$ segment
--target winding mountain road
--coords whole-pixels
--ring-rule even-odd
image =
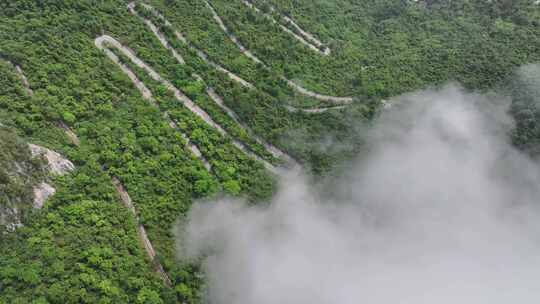
[[[226,106],[222,98],[211,87],[207,86],[207,93],[212,100],[227,113],[227,115],[233,119],[243,130],[252,135],[257,142],[265,147],[267,151],[271,153],[274,157],[284,159],[289,165],[298,166],[295,160],[286,153],[255,135],[245,124],[241,123],[234,111]],[[159,38],[164,36],[151,21],[139,15],[135,9],[134,3],[132,2],[127,6],[131,13],[144,19],[144,21],[165,48],[172,50],[169,45],[168,41],[163,38]],[[187,44],[187,40],[177,31],[175,32],[180,36],[180,40]],[[160,15],[155,15],[163,19],[166,25],[170,26],[170,23]],[[266,167],[271,169],[274,173],[278,171],[275,168],[267,166],[270,164],[265,164]],[[205,81],[198,75],[194,73],[194,77],[203,82]],[[176,60],[181,64],[185,64],[184,60]],[[147,10],[153,8],[147,5],[146,5]],[[155,12],[156,14],[160,13]]]
[[[240,50],[245,56],[251,59],[255,62],[263,65],[265,68],[270,69],[269,65],[255,55],[244,46],[239,40],[227,27],[217,12],[208,1],[204,0],[205,3],[213,15],[213,19],[217,22],[219,26],[228,37]],[[303,95],[314,98],[319,100],[341,105],[352,103],[354,98],[350,97],[341,97],[325,95],[314,92],[305,88],[284,76],[280,77],[292,88]],[[259,10],[250,3],[244,0],[244,3],[260,12]],[[319,109],[311,109],[316,113],[320,113],[322,109],[330,109],[328,108],[321,108]],[[320,50],[309,43],[308,45]],[[276,23],[278,22],[268,15]],[[309,37],[313,37],[313,36],[308,33]],[[294,24],[297,24],[289,18]],[[306,40],[301,40],[306,43]],[[329,49],[327,49],[329,56]]]
[[[283,31],[292,36],[310,49],[320,54],[326,56],[330,56],[331,52],[330,48],[326,47],[322,51],[321,49],[324,45],[321,41],[316,38],[311,34],[304,30],[293,20],[289,17],[285,16],[280,17],[283,19],[289,24],[291,24],[300,34],[300,35],[296,33],[282,24],[276,20],[269,14],[263,12],[258,8],[254,4],[247,0],[242,0],[243,4],[252,9],[263,16],[274,24],[278,25]],[[274,7],[270,6],[271,11],[276,11]]]
[[[294,166],[298,166],[298,163],[289,155],[278,148],[263,140],[263,139],[251,132],[247,126],[241,122],[236,113],[226,106],[222,98],[215,92],[213,88],[207,86],[207,93],[213,101],[225,111],[238,125],[249,133],[257,142],[265,147],[265,149],[275,157],[285,160],[288,164],[292,164]]]
[[[207,54],[193,46],[181,33],[175,30],[174,33],[177,38],[178,39],[185,44],[192,50],[203,60],[219,71],[227,75],[230,79],[239,83],[245,87],[250,88],[254,87],[252,84],[218,64],[209,59]],[[185,62],[181,56],[171,47],[163,34],[158,30],[157,26],[150,21],[150,20],[139,15],[136,10],[136,5],[134,1],[126,5],[131,13],[143,19],[145,23],[159,40],[163,46],[171,51],[173,55],[180,63],[184,64]],[[144,3],[140,3],[143,7],[149,10],[158,18],[164,21],[165,25],[169,27],[172,27],[170,22],[165,17],[159,13],[151,6]]]
[[[127,75],[141,94],[152,106],[157,107],[157,104],[151,92],[144,83],[140,81],[136,75],[125,65],[119,59],[105,44],[109,44],[118,49],[132,60],[138,67],[145,67],[148,69],[145,69],[153,79],[160,81],[162,77],[150,68],[127,48],[121,45],[118,41],[111,37],[104,35],[95,39],[95,46],[104,51],[107,56]],[[211,165],[202,155],[198,147],[190,142],[185,134],[181,133],[175,122],[170,119],[168,113],[164,113],[163,116],[171,127],[179,131],[183,138],[187,140],[187,144],[192,153],[199,158],[207,169],[211,170]],[[177,90],[175,92],[175,97],[181,101],[182,103],[187,102],[188,104],[192,104],[191,100]],[[203,117],[208,116],[206,113],[201,110],[198,115]],[[197,110],[196,106],[192,109]],[[172,87],[172,84],[168,84]]]
[[[279,174],[280,170],[270,163],[252,152],[241,142],[234,139],[202,109],[173,85],[135,55],[133,51],[123,45],[115,39],[107,35],[103,35],[95,39],[95,43],[96,47],[104,51],[107,56],[128,76],[139,90],[145,99],[147,99],[152,105],[157,106],[157,105],[150,91],[127,66],[120,62],[120,60],[108,47],[114,47],[126,56],[138,67],[144,70],[154,80],[159,82],[164,85],[167,89],[173,93],[174,97],[193,113],[199,117],[210,126],[217,130],[222,135],[231,138],[231,143],[244,153],[262,162],[267,169],[275,174]],[[176,127],[176,123],[172,121],[166,112],[164,116],[172,127]],[[194,144],[190,146],[195,155],[201,155],[197,150]]]
[[[328,110],[341,108],[341,106],[352,103],[354,99],[351,97],[341,97],[325,95],[316,93],[305,88],[284,76],[280,76],[290,87],[299,93],[306,96],[322,101],[333,103],[340,107],[324,107],[308,109],[302,109],[288,106],[287,109],[293,108],[297,111],[301,111],[307,113],[320,113]],[[218,64],[210,60],[208,56],[202,51],[197,48],[187,40],[183,34],[176,30],[174,30],[175,37],[195,51],[200,58],[218,70],[226,74],[233,80],[241,84],[246,87],[253,89],[254,86],[237,75],[224,68]],[[213,14],[213,19],[218,23],[220,27],[234,44],[238,47],[243,54],[255,62],[260,64],[265,68],[270,70],[269,66],[242,45],[238,38],[228,30],[221,18],[209,3],[204,1]],[[143,3],[141,5],[152,13],[156,17],[162,20],[167,27],[172,27],[172,24],[160,13],[156,9],[150,5]],[[142,17],[135,11],[135,3],[133,2],[128,5],[129,10],[134,14],[144,19],[146,24],[152,23],[147,19]],[[161,42],[163,39],[159,37],[164,37],[162,33],[157,34],[152,30]],[[152,29],[156,26],[152,24]],[[165,45],[170,45],[167,41]]]

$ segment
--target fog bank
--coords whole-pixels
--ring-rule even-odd
[[[454,86],[448,86],[440,90],[409,94],[392,100],[393,107],[381,115],[368,137],[370,149],[353,162],[346,177],[336,182],[332,191],[340,195],[320,195],[328,192],[308,184],[302,177],[292,176],[283,179],[280,191],[270,206],[252,207],[230,200],[199,204],[194,206],[185,229],[182,254],[194,257],[205,257],[204,263],[209,279],[209,302],[217,304],[319,304],[328,303],[351,304],[422,304],[540,303],[540,178],[538,165],[510,146],[507,134],[513,125],[505,113],[508,104],[503,100],[467,93]]]

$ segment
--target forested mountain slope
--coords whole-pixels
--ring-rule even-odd
[[[332,173],[343,160],[363,149],[363,130],[382,108],[384,98],[456,80],[469,89],[502,92],[515,98],[513,113],[520,119],[514,137],[517,144],[538,154],[539,130],[538,90],[524,92],[518,88],[531,79],[507,81],[519,66],[540,61],[540,9],[532,0],[504,1],[293,0],[150,0],[142,1],[102,0],[0,0],[0,164],[6,155],[18,157],[36,166],[18,199],[30,206],[28,190],[44,173],[20,147],[29,142],[57,151],[75,164],[73,173],[48,178],[57,191],[15,231],[0,233],[0,303],[200,303],[204,295],[204,276],[198,262],[176,259],[173,227],[189,210],[194,200],[203,200],[225,194],[240,197],[252,203],[265,203],[272,197],[282,170],[303,168],[316,178]],[[4,168],[0,168],[0,211],[6,204],[9,186]]]
[[[0,229],[3,231],[13,231],[22,221],[26,221],[32,208],[33,196],[33,189],[45,178],[45,171],[43,161],[38,157],[33,157],[27,144],[22,141],[19,137],[6,127],[0,126],[0,135],[2,142],[0,157]]]

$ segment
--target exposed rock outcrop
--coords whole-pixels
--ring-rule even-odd
[[[58,153],[49,149],[33,144],[28,144],[32,157],[43,156],[47,162],[49,172],[55,175],[63,175],[75,169],[74,164],[68,160]],[[33,189],[34,196],[33,207],[38,209],[42,208],[46,200],[53,195],[57,191],[51,185],[45,182],[41,182],[40,184]]]
[[[48,177],[50,175],[64,175],[75,168],[72,162],[63,157],[58,153],[43,147],[25,142],[23,138],[19,137],[14,130],[5,126],[0,128],[0,231],[13,231],[24,224],[25,220],[31,215],[33,209],[38,209],[42,208],[47,199],[51,197],[56,191],[50,183]]]
[[[43,206],[46,200],[53,195],[56,191],[56,189],[52,187],[52,186],[45,182],[42,182],[37,186],[33,189],[34,197],[33,207],[37,209],[41,209]]]
[[[58,153],[49,149],[33,144],[29,144],[29,146],[31,153],[34,157],[41,155],[45,158],[48,163],[49,169],[52,174],[59,175],[63,175],[70,171],[74,170],[75,166],[72,162],[63,157]]]

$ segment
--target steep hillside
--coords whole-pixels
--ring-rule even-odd
[[[12,231],[23,222],[27,222],[27,216],[32,210],[34,199],[34,190],[45,177],[44,161],[38,157],[33,157],[27,144],[10,130],[4,127],[0,126],[0,138],[1,142],[0,159],[0,233],[3,234],[7,231]]]
[[[148,0],[144,1],[104,0],[19,0],[0,2],[0,213],[16,205],[32,205],[32,189],[45,179],[56,190],[37,211],[18,228],[0,236],[0,303],[202,303],[205,297],[205,276],[199,262],[176,257],[174,227],[189,211],[193,202],[228,195],[261,205],[272,200],[281,174],[288,170],[305,170],[314,180],[334,174],[342,162],[364,149],[364,131],[391,96],[456,80],[471,90],[498,90],[515,96],[519,84],[509,85],[507,79],[521,65],[540,61],[540,9],[533,1],[489,1],[297,0]],[[27,142],[51,149],[73,162],[75,168],[70,174],[49,176],[40,157],[32,158]],[[523,115],[519,103],[514,110],[515,116],[525,115],[530,123],[519,125],[515,135],[516,143],[534,152],[531,142],[539,142],[537,107]],[[528,98],[527,106],[536,101],[534,91]]]

